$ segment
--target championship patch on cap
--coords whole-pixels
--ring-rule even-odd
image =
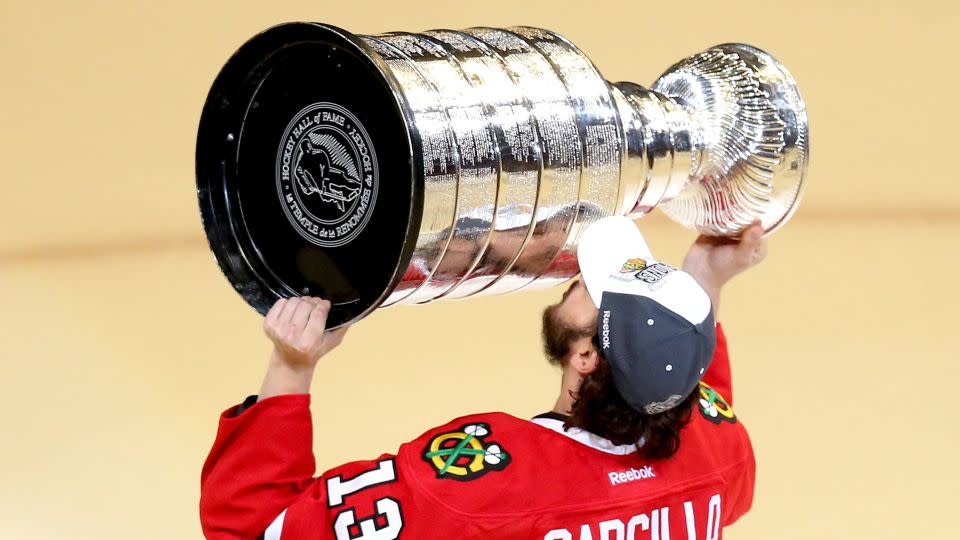
[[[716,340],[714,319],[709,296],[689,274],[655,259],[636,225],[626,217],[610,217],[596,222],[585,231],[579,242],[578,257],[583,281],[599,312],[597,330],[603,355],[611,365],[615,385],[623,398],[636,409],[649,415],[672,409],[694,390],[711,362]]]

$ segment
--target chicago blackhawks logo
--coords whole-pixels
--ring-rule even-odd
[[[477,478],[492,470],[502,470],[511,462],[511,456],[496,443],[485,439],[491,434],[490,426],[483,423],[463,425],[458,431],[443,433],[432,438],[428,443],[422,455],[423,459],[432,465],[437,472],[437,477],[465,481]]]
[[[277,192],[288,219],[300,235],[313,244],[325,247],[335,247],[348,243],[360,233],[368,222],[376,199],[379,176],[375,151],[366,130],[353,114],[341,106],[332,103],[320,102],[304,108],[290,122],[283,136],[277,157],[276,176]]]
[[[722,422],[735,423],[736,417],[731,406],[725,401],[723,397],[708,385],[701,382],[699,388],[700,395],[699,402],[699,409],[702,415],[708,420],[713,423],[718,424]]]

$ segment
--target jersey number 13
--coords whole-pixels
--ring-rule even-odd
[[[333,526],[337,540],[394,540],[398,538],[403,526],[401,507],[399,501],[389,496],[374,500],[375,514],[366,516],[358,520],[355,507],[348,507],[337,514]],[[350,496],[372,487],[391,483],[397,480],[394,459],[387,459],[378,463],[377,467],[346,480],[339,476],[330,477],[326,484],[329,508],[335,508],[344,505]],[[378,517],[382,525],[377,524]]]

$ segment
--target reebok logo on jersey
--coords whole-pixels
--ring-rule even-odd
[[[652,478],[656,476],[651,465],[641,467],[641,469],[631,468],[626,471],[618,472],[611,472],[607,474],[612,485],[624,483],[642,479]]]

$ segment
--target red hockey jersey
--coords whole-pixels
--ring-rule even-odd
[[[215,442],[202,472],[200,512],[204,533],[209,540],[263,539],[267,540],[430,539],[669,540],[720,539],[723,527],[739,518],[751,505],[754,483],[754,459],[747,433],[730,406],[730,371],[725,337],[720,327],[714,360],[699,389],[700,397],[689,424],[682,430],[679,452],[666,461],[640,458],[633,445],[618,446],[582,430],[562,430],[562,420],[545,415],[528,421],[502,413],[471,414],[430,430],[412,442],[402,445],[397,454],[346,464],[313,479],[312,426],[308,395],[277,396],[258,402],[236,415],[237,406],[223,413]]]

